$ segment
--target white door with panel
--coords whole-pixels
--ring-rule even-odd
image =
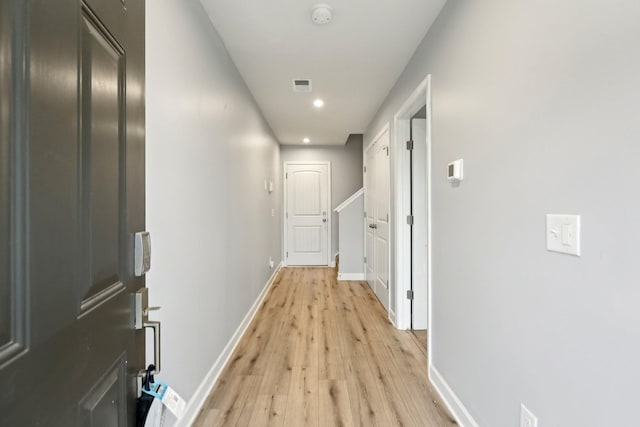
[[[365,177],[366,233],[366,272],[367,280],[372,289],[385,308],[389,311],[389,301],[390,297],[389,286],[389,134],[386,130],[368,149],[365,155],[366,168]]]
[[[285,220],[286,240],[285,257],[287,265],[311,266],[315,265],[322,266],[329,265],[329,248],[330,222],[329,208],[330,192],[330,166],[328,162],[322,163],[285,163]]]

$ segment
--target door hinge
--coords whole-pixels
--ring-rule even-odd
[[[364,260],[365,265],[367,262],[367,258],[365,255]]]
[[[367,167],[365,166],[363,168],[365,174],[367,171]]]
[[[410,151],[412,151],[414,148],[414,141],[412,140],[407,140],[406,143],[406,149]]]
[[[366,210],[364,213],[364,218],[368,217],[367,216]]]
[[[409,226],[413,226],[414,224],[414,216],[412,215],[408,215],[407,218],[407,223]]]
[[[389,222],[389,214],[386,214],[386,221]]]
[[[414,298],[414,294],[413,290],[407,290],[407,299],[409,300],[413,300]]]
[[[285,173],[285,179],[288,179],[288,173],[289,172]]]
[[[288,258],[288,250],[286,253],[286,257]]]
[[[389,147],[387,146],[386,145],[385,149],[387,157],[389,157]]]

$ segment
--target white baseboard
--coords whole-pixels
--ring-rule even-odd
[[[430,366],[429,371],[429,378],[432,384],[451,413],[461,427],[478,427],[478,425],[460,400],[434,366]]]
[[[238,344],[241,338],[250,324],[262,303],[267,293],[283,266],[282,261],[274,271],[272,275],[241,323],[210,370],[209,371],[186,406],[183,417],[175,425],[181,427],[191,426],[194,422],[207,398],[211,392],[221,373]]]
[[[348,281],[346,280],[357,281],[364,281],[365,279],[365,274],[363,273],[340,273],[339,271],[338,276],[337,275],[338,280],[343,280]]]
[[[397,323],[397,317],[395,312],[390,310],[389,309],[388,316],[388,317],[393,326],[397,329],[399,329]]]

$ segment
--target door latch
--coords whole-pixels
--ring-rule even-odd
[[[139,330],[149,328],[153,329],[154,335],[154,365],[155,367],[154,374],[160,373],[161,367],[161,325],[159,321],[150,321],[148,317],[150,311],[160,310],[160,307],[148,307],[148,288],[140,288],[134,295],[134,329]],[[146,369],[142,369],[138,372],[137,379],[137,388],[138,396],[140,396],[142,387],[142,381],[146,373]]]

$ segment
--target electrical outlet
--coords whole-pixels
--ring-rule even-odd
[[[520,427],[538,427],[538,422],[537,418],[525,405],[521,403],[520,423]]]

